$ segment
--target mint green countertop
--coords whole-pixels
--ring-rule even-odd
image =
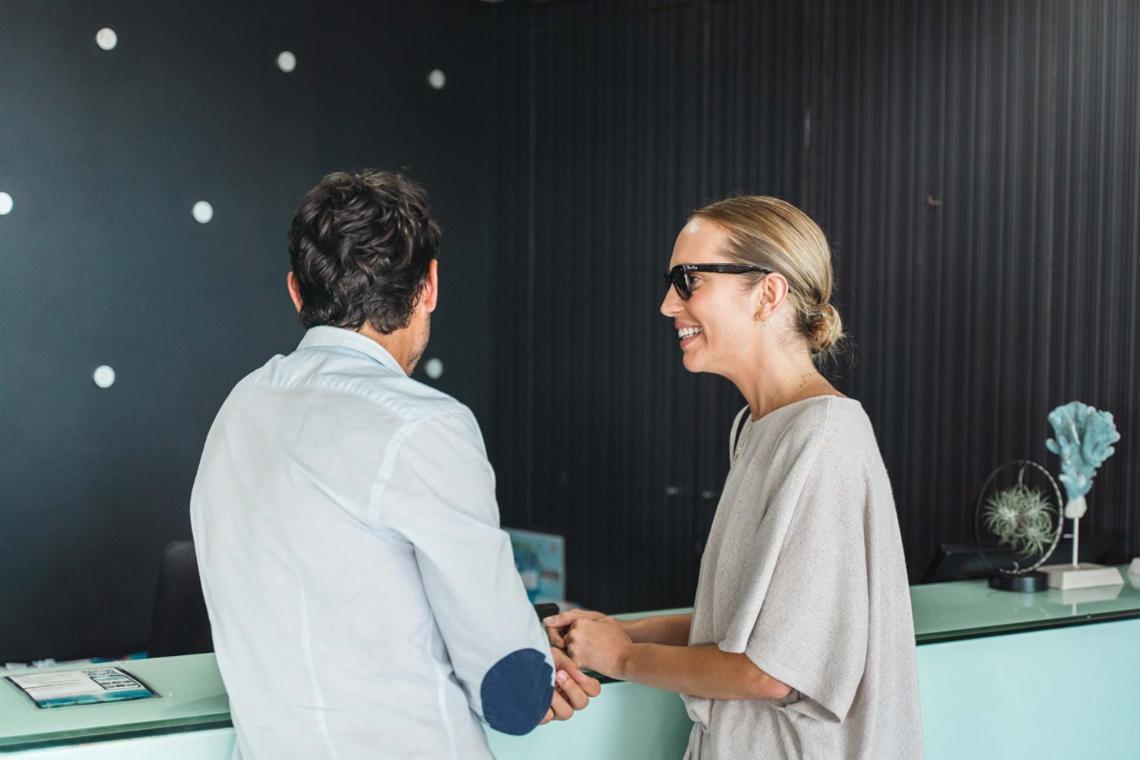
[[[911,586],[911,595],[917,644],[922,644],[1041,629],[1140,617],[1140,577],[1129,575],[1125,565],[1120,568],[1125,581],[1124,586],[1109,586],[1070,590],[1050,589],[1044,592],[1025,594],[990,589],[985,580],[961,581]]]
[[[2,676],[14,674],[0,671],[0,752],[27,748],[196,729],[231,726],[227,698],[213,653],[173,657],[126,661],[114,664],[138,677],[160,696],[153,698],[123,702],[42,709],[38,708],[13,684]],[[76,669],[71,666],[55,668],[61,670]]]
[[[125,661],[117,664],[140,678],[162,696],[138,701],[68,707],[40,710],[7,680],[0,680],[0,753],[41,747],[230,726],[228,703],[213,654]],[[1140,617],[1140,578],[1125,574],[1126,585],[1069,591],[1051,590],[1037,594],[1020,594],[989,589],[985,581],[964,581],[911,587],[917,641],[919,645]],[[609,684],[607,688],[637,685]]]

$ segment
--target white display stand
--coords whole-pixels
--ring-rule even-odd
[[[1115,567],[1089,563],[1048,565],[1037,568],[1039,571],[1048,574],[1048,587],[1066,590],[1105,586],[1124,585],[1124,579],[1119,570]]]

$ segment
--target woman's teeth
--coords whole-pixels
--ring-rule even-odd
[[[698,327],[687,327],[677,330],[678,338],[683,339],[699,334],[703,331]]]

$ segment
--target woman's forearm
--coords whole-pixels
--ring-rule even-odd
[[[631,640],[637,643],[647,643],[677,646],[686,646],[689,639],[692,617],[691,614],[656,616],[620,622]]]
[[[673,646],[650,643],[634,643],[624,655],[617,678],[698,697],[713,699],[782,699],[790,693],[790,687],[765,673],[743,654],[721,652],[715,645]]]

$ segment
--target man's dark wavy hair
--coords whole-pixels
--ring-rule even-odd
[[[426,194],[419,185],[398,173],[366,170],[356,174],[334,172],[327,175],[303,198],[296,211],[288,237],[292,271],[297,279],[302,303],[300,318],[306,328],[324,324],[358,330],[365,322],[384,335],[409,325],[431,262],[437,255],[441,233],[429,210]]]

